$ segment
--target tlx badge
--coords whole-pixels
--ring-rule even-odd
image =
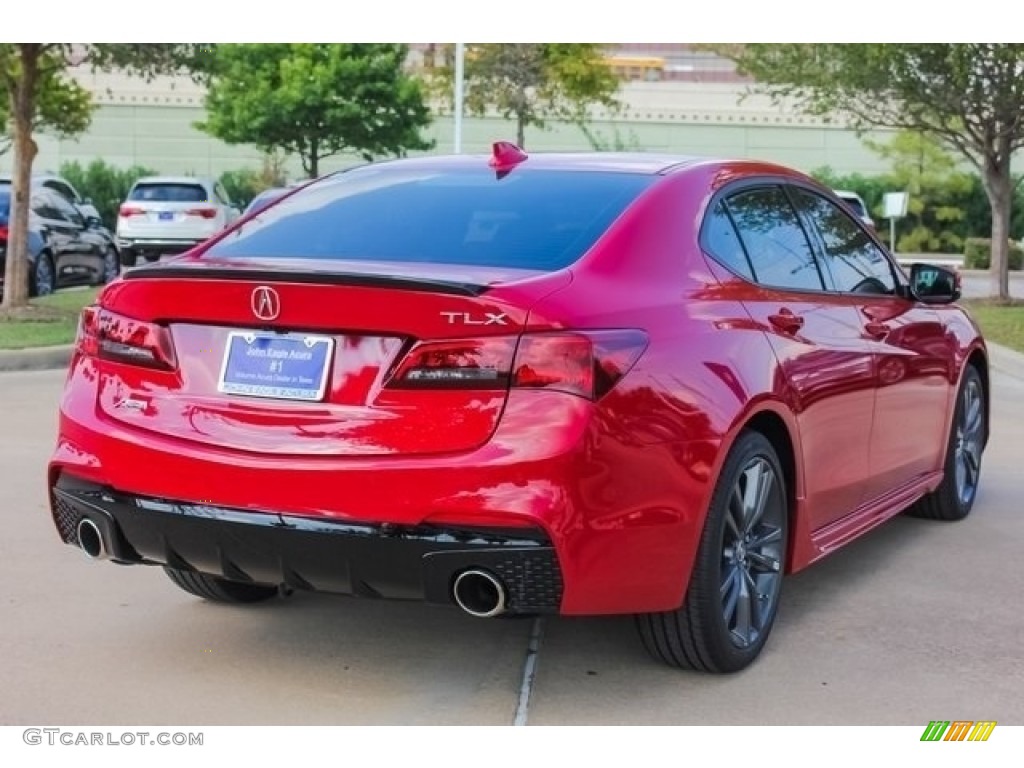
[[[484,312],[482,317],[474,317],[470,312],[449,312],[443,311],[439,314],[447,320],[448,324],[481,325],[489,325],[493,324],[502,325],[508,325],[506,313],[498,313]]]

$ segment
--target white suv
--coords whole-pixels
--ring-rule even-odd
[[[866,205],[863,199],[855,192],[844,190],[833,190],[834,194],[851,209],[856,216],[874,233],[876,230],[876,225],[869,213]]]
[[[222,230],[238,218],[240,212],[232,204],[220,183],[210,179],[190,177],[146,177],[136,181],[119,210],[116,235],[123,266],[134,266],[140,254],[150,261],[156,261],[164,254],[176,254],[187,250]]]

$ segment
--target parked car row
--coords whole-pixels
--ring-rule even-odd
[[[140,257],[150,262],[158,261],[161,256],[181,253],[203,242],[233,223],[242,215],[220,182],[212,179],[187,176],[142,177],[132,187],[119,208],[115,234],[105,227],[93,201],[83,197],[67,179],[51,173],[33,175],[28,256],[30,263],[28,274],[30,295],[44,295],[62,287],[79,284],[99,284],[109,281],[124,267],[135,267]],[[0,175],[0,289],[6,255],[10,214],[11,178]],[[265,190],[246,208],[246,214],[262,208],[291,190],[283,187]]]

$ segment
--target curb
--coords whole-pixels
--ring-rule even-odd
[[[47,347],[31,348],[20,350],[0,350],[0,372],[26,371],[58,369],[67,367],[72,356],[73,344]]]
[[[992,342],[986,342],[988,350],[990,368],[1017,379],[1024,381],[1024,354]]]

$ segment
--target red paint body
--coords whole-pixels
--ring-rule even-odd
[[[61,406],[59,441],[50,468],[51,485],[61,472],[133,494],[328,519],[374,523],[541,527],[556,549],[564,583],[562,614],[632,613],[675,609],[683,600],[715,479],[734,438],[750,422],[782,428],[793,452],[791,543],[787,571],[796,571],[893,515],[938,484],[958,379],[969,356],[986,354],[975,325],[958,306],[926,306],[903,298],[770,290],[738,278],[701,251],[700,225],[714,193],[729,183],[762,176],[814,184],[794,171],[754,162],[686,161],[641,155],[537,156],[511,169],[512,175],[545,168],[661,173],[578,262],[553,273],[402,263],[401,275],[482,282],[492,286],[479,296],[245,277],[245,266],[204,256],[207,244],[171,263],[198,275],[221,267],[213,279],[160,277],[119,280],[102,292],[99,305],[120,315],[169,327],[176,365],[165,372],[76,353]],[[611,391],[593,400],[563,391],[513,388],[509,391],[391,389],[385,382],[413,340],[501,337],[563,330],[638,329],[647,335],[644,351]],[[300,403],[221,395],[216,380],[228,331],[254,326],[251,292],[264,283],[277,289],[282,309],[270,327],[331,334],[337,344],[324,402]],[[485,157],[405,160],[426,170],[485,165]],[[345,269],[388,274],[388,264],[362,262]],[[779,330],[789,313],[802,319],[799,329]],[[126,397],[143,402],[139,409],[117,407]],[[298,265],[309,273],[330,265],[311,262]],[[884,323],[887,335],[879,339],[870,323]],[[482,324],[489,317],[504,316],[505,323]]]

